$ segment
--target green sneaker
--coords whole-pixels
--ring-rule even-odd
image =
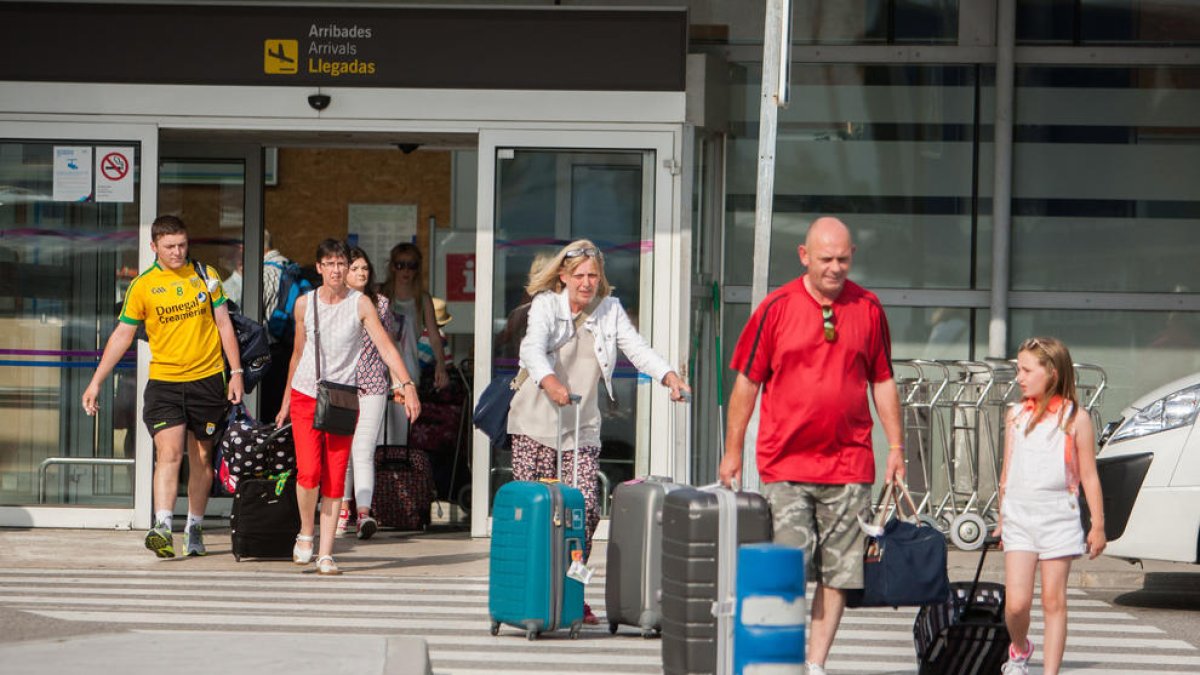
[[[199,523],[192,525],[191,529],[185,532],[185,556],[205,556],[207,553],[203,540],[203,532],[202,527]]]
[[[164,525],[160,523],[151,528],[147,533],[145,539],[145,547],[155,553],[158,558],[171,558],[175,557],[172,534]]]

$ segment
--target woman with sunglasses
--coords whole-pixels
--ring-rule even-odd
[[[387,277],[380,290],[389,301],[393,319],[393,327],[390,334],[408,369],[419,386],[422,378],[420,367],[418,341],[423,331],[428,331],[433,353],[443,353],[444,347],[436,322],[436,315],[430,294],[425,291],[422,279],[422,256],[418,247],[410,242],[395,245],[390,253],[390,262]],[[408,423],[401,407],[393,406],[385,427],[388,442],[407,443]],[[438,360],[434,365],[433,384],[436,389],[442,389],[450,382],[445,362]]]
[[[609,398],[613,399],[612,378],[619,350],[641,371],[669,388],[672,400],[681,401],[690,389],[634,328],[619,300],[611,296],[602,254],[591,241],[578,240],[569,244],[531,277],[525,291],[533,298],[528,315],[527,329],[520,347],[520,363],[528,377],[514,395],[507,423],[512,443],[513,478],[527,481],[557,477],[557,448],[575,448],[563,453],[563,476],[573,476],[573,463],[579,458],[578,484],[586,503],[585,562],[590,554],[593,535],[600,519],[597,495],[598,460],[601,449],[600,430],[599,383],[602,379]],[[560,408],[569,404],[572,393],[582,398],[574,412],[579,416],[579,438],[574,438],[574,419],[564,420],[564,438],[558,438],[558,419]],[[599,621],[585,603],[584,622],[596,625]]]

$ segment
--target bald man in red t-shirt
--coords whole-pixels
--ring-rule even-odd
[[[731,365],[738,373],[729,402],[725,451],[718,478],[727,485],[741,476],[745,432],[761,387],[762,395],[756,458],[764,495],[772,506],[776,542],[804,548],[807,579],[817,582],[808,634],[807,673],[821,675],[845,606],[845,589],[862,588],[862,537],[856,517],[868,507],[876,470],[871,439],[872,421],[867,393],[873,398],[889,443],[885,482],[904,478],[900,402],[891,367],[889,330],[884,310],[875,295],[847,279],[855,249],[848,227],[837,218],[823,217],[815,220],[798,252],[807,273],[768,295],[748,321],[736,346]]]

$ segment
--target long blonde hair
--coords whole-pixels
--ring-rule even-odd
[[[1037,401],[1033,416],[1026,428],[1026,435],[1042,420],[1053,397],[1060,396],[1064,402],[1071,402],[1071,414],[1069,418],[1062,419],[1065,409],[1060,409],[1060,425],[1065,427],[1079,410],[1073,362],[1068,349],[1062,341],[1052,337],[1034,337],[1025,340],[1018,349],[1018,353],[1027,352],[1036,358],[1038,362],[1050,374],[1051,380],[1042,399]]]
[[[527,294],[532,297],[543,291],[560,292],[564,286],[560,278],[561,273],[571,274],[581,264],[586,260],[591,259],[595,261],[599,280],[596,293],[596,298],[603,298],[609,295],[611,289],[605,274],[603,255],[595,244],[589,240],[580,239],[566,245],[537,271],[531,270],[529,281],[525,289]],[[570,256],[574,252],[581,252]]]

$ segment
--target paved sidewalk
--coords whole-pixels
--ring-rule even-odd
[[[45,673],[92,675],[99,663],[112,670],[129,673],[158,673],[166,666],[173,673],[208,675],[215,666],[228,675],[256,675],[284,670],[293,675],[331,675],[337,673],[394,675],[425,674],[426,658],[419,641],[382,635],[356,635],[332,631],[313,631],[303,634],[129,630],[117,625],[64,622],[48,618],[15,620],[17,609],[0,608],[0,623],[10,627],[0,633],[0,662],[6,675]],[[281,574],[312,574],[312,567],[300,568],[285,560],[235,562],[231,555],[228,528],[211,526],[206,531],[209,557],[159,560],[143,548],[143,532],[0,528],[0,566],[13,573],[25,569],[60,569],[79,572],[120,570],[141,573],[162,571],[172,576],[194,572],[237,571],[239,577],[261,573],[274,580]],[[487,577],[489,539],[473,539],[463,531],[435,531],[423,534],[382,531],[367,543],[351,538],[338,539],[334,554],[346,575],[322,581],[332,586],[360,575],[418,579],[422,577]],[[1073,567],[1070,583],[1072,587],[1138,590],[1143,588],[1200,594],[1200,567],[1151,561],[1141,567],[1104,556],[1095,561],[1080,560]],[[950,578],[955,581],[972,579],[980,554],[951,550],[949,558]],[[983,579],[997,581],[1003,578],[1003,555],[993,550],[985,560]],[[593,566],[603,573],[605,545],[598,541]]]
[[[144,533],[131,531],[0,528],[0,564],[7,568],[109,569],[231,570],[242,572],[300,572],[289,560],[234,560],[230,554],[229,529],[211,525],[205,532],[210,554],[202,558],[157,559],[143,547]],[[351,537],[338,539],[334,555],[346,575],[358,573],[399,577],[446,576],[478,577],[487,575],[489,539],[473,539],[464,530],[435,530],[425,533],[382,531],[366,543]],[[1154,561],[1137,564],[1103,556],[1095,560],[1077,560],[1072,566],[1070,585],[1076,588],[1137,589],[1175,585],[1182,592],[1200,592],[1200,566]],[[960,551],[951,546],[949,557],[949,575],[952,581],[972,579],[980,553]],[[1003,581],[1003,552],[992,550],[986,555],[983,580]],[[605,542],[597,542],[592,564],[599,570],[604,570]],[[182,533],[176,533],[177,549],[182,547]]]

